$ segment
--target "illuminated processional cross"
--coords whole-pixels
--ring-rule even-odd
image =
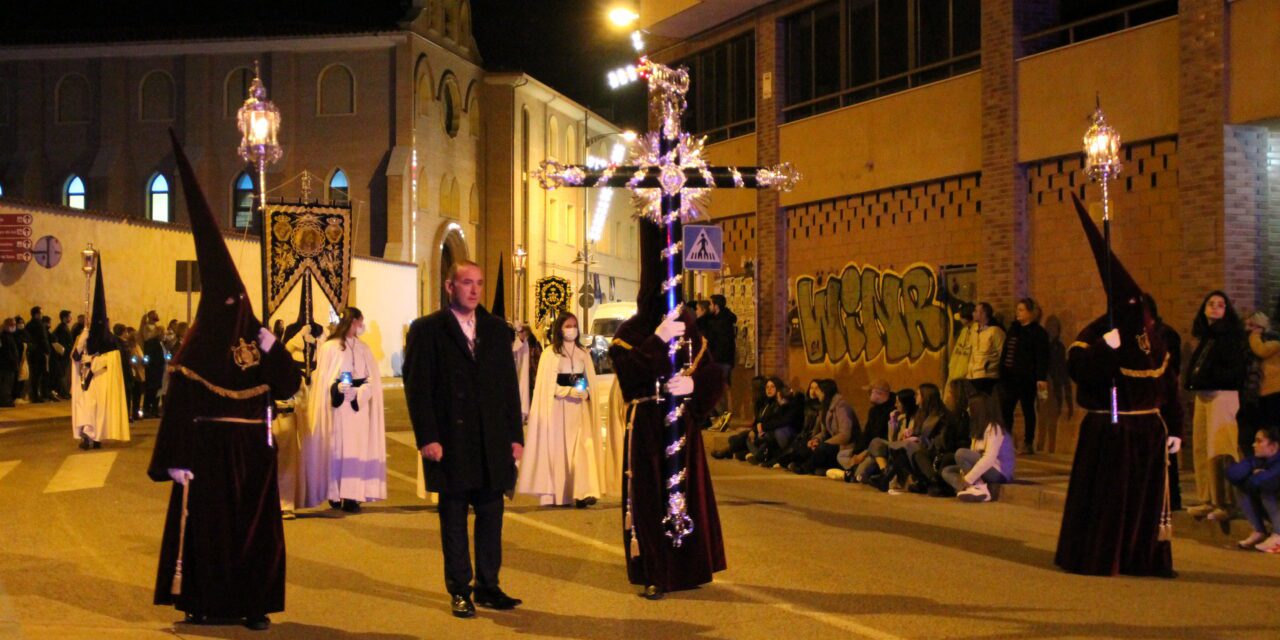
[[[704,138],[681,131],[680,124],[689,85],[687,69],[673,69],[642,57],[636,71],[648,82],[650,116],[656,116],[661,129],[647,133],[631,144],[629,166],[610,165],[600,168],[563,164],[549,158],[536,173],[542,188],[549,190],[563,187],[630,188],[640,209],[639,217],[666,229],[666,247],[660,256],[665,259],[666,277],[662,285],[668,315],[681,305],[682,260],[681,223],[698,216],[711,189],[738,188],[791,190],[801,177],[787,162],[771,167],[710,167],[703,157]],[[665,464],[666,515],[663,520],[664,530],[673,547],[679,547],[693,531],[693,524],[686,511],[684,486],[686,473],[684,436],[680,424],[686,398],[663,394],[660,386],[656,395],[663,398],[667,410]],[[676,358],[681,347],[689,343],[676,338],[668,345],[672,376],[682,372]],[[624,506],[630,516],[630,504]]]

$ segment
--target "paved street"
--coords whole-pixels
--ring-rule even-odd
[[[136,423],[133,442],[86,453],[77,450],[63,419],[12,424],[0,413],[0,493],[5,509],[0,528],[0,638],[296,638],[394,640],[523,636],[591,640],[634,638],[1197,638],[1280,638],[1280,558],[1184,538],[1174,542],[1178,580],[1084,578],[1063,574],[1051,566],[1059,515],[1010,504],[971,505],[910,495],[892,496],[827,480],[799,477],[731,462],[712,461],[730,567],[713,585],[654,603],[638,598],[623,574],[616,500],[587,510],[541,509],[520,498],[507,511],[503,587],[527,603],[514,613],[481,612],[477,620],[459,621],[449,616],[442,578],[437,518],[413,493],[414,453],[399,391],[389,392],[390,499],[351,517],[320,510],[286,523],[289,548],[287,611],[274,616],[272,630],[259,635],[238,627],[193,627],[177,623],[176,611],[150,605],[158,542],[168,485],[149,482],[144,473],[155,434],[155,421]]]

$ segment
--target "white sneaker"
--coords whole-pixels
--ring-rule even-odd
[[[1275,553],[1280,552],[1280,534],[1273,533],[1260,543],[1254,547],[1259,551],[1270,553]]]
[[[989,490],[985,483],[981,483],[973,485],[967,489],[957,494],[957,498],[963,502],[989,502],[992,498]]]

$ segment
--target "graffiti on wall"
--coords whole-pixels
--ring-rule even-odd
[[[868,362],[882,357],[887,364],[916,360],[927,352],[939,352],[945,348],[950,334],[949,313],[942,299],[939,276],[930,265],[913,264],[900,274],[892,270],[850,263],[840,272],[827,277],[823,286],[813,276],[800,276],[795,283],[796,310],[804,349],[809,363]]]

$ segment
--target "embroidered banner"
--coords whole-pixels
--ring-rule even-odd
[[[262,244],[264,253],[264,283],[266,310],[264,317],[268,318],[278,309],[292,289],[306,272],[311,274],[333,307],[340,310],[345,308],[349,292],[352,247],[350,206],[309,203],[268,203],[266,210],[265,238]]]
[[[560,312],[568,311],[571,298],[571,290],[568,280],[559,276],[547,276],[535,282],[536,308],[536,320],[539,325],[549,324],[557,317]]]

